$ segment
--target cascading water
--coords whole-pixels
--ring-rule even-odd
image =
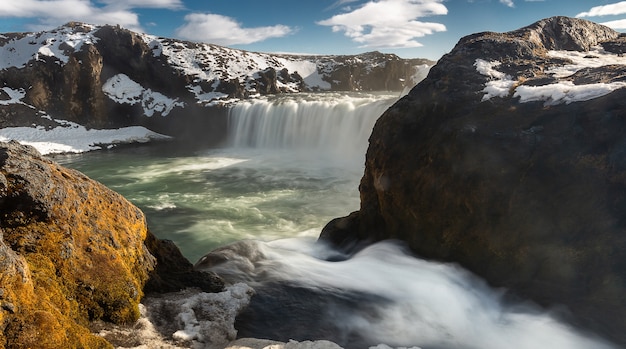
[[[355,158],[362,159],[367,147],[367,139],[378,117],[397,100],[398,96],[387,94],[355,94],[349,95],[333,93],[317,93],[280,96],[244,101],[232,106],[229,117],[229,145],[238,148],[276,148],[319,152],[320,155],[336,154],[349,159]]]
[[[173,240],[191,261],[200,260],[199,267],[220,272],[234,282],[245,281],[257,290],[247,313],[243,313],[237,324],[242,334],[283,340],[332,339],[349,348],[365,348],[381,343],[427,349],[521,349],[547,347],[554,349],[614,348],[608,343],[589,338],[538,310],[506,305],[500,293],[489,289],[484,283],[457,267],[427,262],[416,258],[398,245],[390,243],[372,245],[354,255],[345,255],[314,242],[322,227],[331,219],[358,209],[358,182],[362,173],[368,137],[376,120],[398,97],[389,95],[320,93],[289,95],[244,101],[232,106],[227,143],[223,148],[210,149],[192,154],[165,152],[161,149],[142,151],[129,149],[106,153],[91,153],[67,158],[63,163],[80,170],[124,195],[146,213],[151,231],[159,237]],[[182,327],[176,332],[194,340],[194,347],[211,347],[193,329],[203,327],[183,319],[195,310],[188,308],[166,310],[167,317],[177,313],[186,314],[177,317]],[[219,246],[224,246],[206,258],[199,258]]]

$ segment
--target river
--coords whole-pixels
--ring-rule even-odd
[[[232,261],[213,268],[234,283],[244,281],[257,290],[250,306],[236,323],[240,335],[283,340],[329,339],[347,348],[367,348],[382,343],[397,347],[419,347],[423,349],[533,349],[537,348],[566,349],[613,348],[608,344],[572,329],[555,316],[529,303],[509,303],[504,296],[504,290],[492,290],[480,279],[455,265],[430,262],[416,258],[399,242],[384,242],[373,245],[351,256],[314,242],[323,227],[332,218],[343,216],[359,208],[358,184],[363,172],[367,140],[376,120],[399,96],[388,94],[347,94],[326,93],[289,95],[241,102],[231,109],[227,142],[219,147],[197,150],[177,149],[170,143],[116,149],[55,157],[56,161],[81,171],[123,195],[145,212],[151,230],[158,238],[174,240],[187,258],[203,267],[211,266],[201,257],[219,247],[217,254],[226,254]]]

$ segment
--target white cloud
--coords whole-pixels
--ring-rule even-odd
[[[500,0],[500,4],[501,3],[509,7],[515,7],[513,0]]]
[[[327,10],[328,10],[340,7],[346,4],[347,4],[359,1],[360,0],[337,0],[336,2],[327,8]]]
[[[611,28],[615,30],[619,30],[626,29],[626,19],[623,19],[619,20],[610,21],[604,22],[599,24],[601,24]]]
[[[406,48],[423,46],[415,38],[422,37],[438,31],[445,31],[446,27],[441,23],[421,22],[416,19],[434,15],[447,15],[447,8],[442,4],[443,0],[371,0],[360,7],[345,13],[339,14],[316,23],[320,25],[331,26],[334,32],[343,32],[355,42],[360,43],[362,48]]]
[[[176,29],[176,35],[184,39],[195,41],[205,42],[223,45],[248,44],[265,40],[265,39],[285,36],[294,32],[296,29],[283,25],[279,25],[249,28],[245,28],[231,17],[215,14],[205,13],[193,13],[185,16],[186,24]]]
[[[98,2],[111,6],[125,8],[162,8],[175,10],[184,8],[182,0],[98,0]]]
[[[626,13],[626,1],[622,1],[620,2],[611,4],[592,7],[589,11],[580,13],[575,16],[577,17],[591,17],[611,15],[620,15]]]
[[[0,17],[9,17],[32,18],[37,21],[27,26],[31,30],[40,30],[52,28],[70,21],[80,20],[87,23],[99,25],[108,24],[118,24],[129,29],[141,31],[138,15],[131,9],[138,8],[155,8],[182,9],[182,0],[101,0],[97,2],[102,6],[98,6],[91,0],[2,0],[0,7]]]

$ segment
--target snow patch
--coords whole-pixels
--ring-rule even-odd
[[[134,81],[124,74],[117,74],[106,81],[102,88],[103,92],[110,98],[120,104],[128,104],[132,105],[140,103],[144,111],[144,114],[149,117],[153,116],[155,112],[161,113],[162,116],[166,116],[172,111],[174,107],[184,107],[184,103],[178,101],[178,98],[174,99],[169,98],[162,94],[145,88],[138,83]]]
[[[544,101],[546,105],[568,104],[574,102],[585,101],[601,97],[626,86],[626,82],[600,83],[577,85],[570,81],[565,80],[546,85],[536,86],[521,85],[517,87],[518,82],[508,75],[495,69],[502,63],[497,61],[488,61],[481,59],[476,59],[474,65],[480,74],[489,78],[482,91],[484,94],[481,101],[486,101],[494,97],[505,97],[509,96],[518,97],[520,103],[539,101]],[[566,51],[549,51],[548,56],[567,60],[571,62],[560,66],[551,67],[545,73],[559,79],[566,78],[585,68],[595,68],[613,64],[626,65],[626,58],[614,54],[608,53],[599,47],[595,47],[590,52]]]
[[[277,61],[281,63],[291,73],[297,72],[303,79],[306,85],[310,87],[316,87],[322,90],[330,90],[332,85],[328,82],[323,80],[322,75],[318,73],[317,63],[311,61],[299,60],[283,58],[278,58]]]
[[[63,125],[51,129],[47,129],[43,126],[31,127],[9,127],[0,129],[0,141],[7,142],[11,140],[15,140],[34,147],[42,154],[67,153],[77,153],[101,149],[105,145],[109,145],[131,143],[143,143],[155,140],[162,140],[169,139],[170,137],[153,132],[143,127],[138,126],[128,127],[117,129],[91,129],[87,130],[85,127],[69,121],[55,120]]]
[[[492,79],[485,84],[485,88],[483,90],[484,94],[481,101],[485,101],[495,97],[504,97],[508,96],[512,88],[516,82],[512,80],[511,76],[505,74],[495,69],[497,67],[502,63],[498,61],[486,61],[482,59],[476,59],[474,65],[479,73]]]
[[[569,76],[584,68],[594,68],[612,64],[622,65],[626,64],[626,57],[625,57],[607,52],[599,46],[592,48],[589,52],[569,51],[560,50],[558,51],[548,51],[548,56],[554,58],[558,58],[570,60],[572,63],[557,67],[553,67],[546,72],[552,74],[557,78],[561,78]]]
[[[527,86],[523,85],[516,88],[513,97],[520,97],[520,102],[544,101],[546,106],[551,105],[556,105],[564,103],[569,104],[573,102],[585,101],[597,98],[608,94],[618,89],[626,87],[626,82],[603,83],[576,85],[570,81],[565,81],[557,83],[541,86]]]
[[[9,87],[3,87],[2,90],[9,96],[9,100],[0,100],[0,105],[19,104],[24,104],[21,100],[25,97],[26,93],[23,89],[16,90]]]

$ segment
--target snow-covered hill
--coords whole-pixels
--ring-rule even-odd
[[[73,123],[89,128],[105,129],[133,126],[142,126],[154,131],[173,136],[189,135],[197,132],[210,139],[218,137],[226,114],[224,107],[239,100],[270,94],[293,93],[304,91],[351,91],[402,90],[413,86],[416,82],[413,77],[435,62],[419,59],[405,60],[394,55],[371,52],[353,56],[305,56],[248,52],[215,45],[174,40],[134,32],[115,26],[97,26],[81,23],[69,23],[53,30],[35,33],[0,33],[0,128],[41,126],[50,128]]]

